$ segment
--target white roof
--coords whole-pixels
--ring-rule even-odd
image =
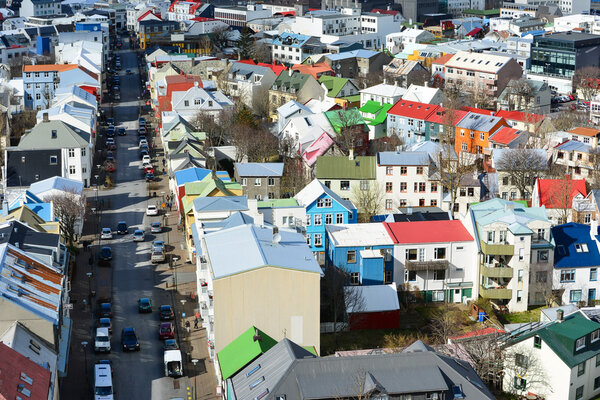
[[[344,200],[330,189],[324,185],[316,178],[307,185],[298,193],[294,197],[298,202],[300,206],[307,207],[315,201],[324,193],[333,199],[348,210],[351,211],[356,209],[351,201],[347,200]]]
[[[507,63],[513,58],[511,56],[493,55],[473,52],[459,51],[445,64],[446,68],[456,68],[492,73],[496,73]]]
[[[381,251],[377,250],[370,249],[368,250],[362,250],[359,252],[362,259],[370,258],[383,258]]]
[[[326,229],[329,239],[335,246],[340,247],[372,246],[377,245],[394,245],[393,241],[382,223],[359,223],[355,224],[345,224],[327,225]]]
[[[356,286],[350,286],[345,288],[346,293],[356,293],[357,295],[362,297],[362,303],[360,309],[354,311],[352,306],[347,309],[348,313],[357,312],[372,312],[391,311],[400,310],[396,285],[397,284],[393,283],[388,285]]]
[[[432,102],[441,90],[438,88],[433,88],[412,84],[411,84],[402,97],[403,100],[405,100],[423,103],[432,104]]]
[[[392,85],[383,83],[377,85],[361,90],[360,89],[360,93],[370,94],[384,96],[393,97],[398,96],[402,96],[406,93],[407,89],[400,87],[396,85]]]

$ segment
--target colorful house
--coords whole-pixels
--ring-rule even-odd
[[[357,209],[351,201],[343,199],[316,179],[315,179],[299,192],[295,197],[299,204],[306,209],[306,240],[315,256],[320,263],[324,263],[325,255],[326,225],[331,224],[343,224],[356,223],[357,213]]]
[[[400,100],[388,111],[387,124],[387,132],[388,136],[396,135],[408,144],[427,140],[431,139],[427,135],[426,125],[425,121],[436,112],[439,106],[435,105],[404,100]]]
[[[548,217],[554,224],[563,224],[572,221],[574,212],[577,208],[577,203],[584,201],[587,195],[586,183],[584,179],[573,179],[568,175],[561,179],[545,179],[537,178],[534,187],[532,197],[532,207],[540,207],[544,206],[548,212]]]
[[[368,100],[359,110],[369,128],[369,139],[372,140],[388,136],[387,135],[387,121],[388,111],[394,106],[387,103],[382,104],[376,101]]]
[[[326,95],[329,97],[334,98],[337,104],[339,104],[345,108],[350,107],[357,107],[360,103],[360,97],[359,88],[350,79],[327,75],[322,75],[318,78],[318,82],[326,89]]]
[[[353,149],[343,149],[347,151],[353,150],[355,155],[368,155],[369,151],[369,129],[362,116],[357,108],[351,108],[344,110],[339,110],[327,111],[324,114],[333,129],[338,136],[342,135],[346,130],[353,130],[354,137],[356,138]]]
[[[482,154],[484,149],[489,148],[489,138],[502,127],[509,126],[503,118],[491,115],[484,115],[472,112],[468,112],[460,121],[456,126],[455,131],[455,150],[457,154],[464,152],[476,154]]]

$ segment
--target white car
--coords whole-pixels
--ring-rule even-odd
[[[101,232],[101,239],[113,239],[113,234],[111,229],[109,228],[103,228]]]
[[[96,329],[96,335],[94,344],[94,348],[95,352],[110,352],[111,350],[110,336],[108,328],[101,327]]]
[[[148,146],[148,144],[147,140],[143,139],[141,141],[140,139],[139,146],[140,147],[142,147],[144,145]]]
[[[156,205],[148,205],[146,211],[146,215],[151,216],[155,216],[159,214],[159,211]]]
[[[150,163],[151,165],[151,157],[149,155],[145,155],[142,160],[142,164],[146,163]]]

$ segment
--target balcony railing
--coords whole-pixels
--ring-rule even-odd
[[[499,267],[501,266],[492,267],[484,266],[481,273],[484,277],[495,278],[513,278],[513,268],[509,267]]]
[[[412,271],[440,270],[447,270],[449,265],[448,260],[433,260],[431,261],[407,261],[406,266],[407,270]]]
[[[481,240],[481,249],[484,254],[491,255],[514,255],[514,246],[506,243],[502,244],[489,244]]]
[[[496,300],[504,299],[509,300],[512,298],[512,289],[500,288],[487,288],[487,289],[482,286],[480,289],[480,296]]]

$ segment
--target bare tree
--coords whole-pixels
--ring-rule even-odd
[[[272,158],[278,157],[278,140],[269,131],[266,126],[251,127],[239,123],[233,126],[232,144],[236,147],[236,161],[239,162],[247,158],[248,162],[264,162]]]
[[[399,148],[402,148],[404,145],[404,139],[394,134],[394,135],[384,137],[372,140],[371,143],[370,154],[375,154],[379,152],[390,151],[395,151]]]
[[[574,110],[568,110],[557,113],[552,116],[552,123],[555,129],[559,131],[567,131],[577,126],[586,126],[590,125],[589,118],[589,113],[584,111]]]
[[[200,112],[192,119],[191,124],[199,131],[207,133],[207,143],[209,147],[220,146],[229,144],[231,140],[233,126],[235,125],[235,112],[231,109],[225,109],[219,113],[218,119],[207,113]]]
[[[351,109],[347,110],[336,110],[336,120],[331,125],[338,125],[339,131],[335,139],[336,142],[341,151],[344,155],[348,156],[351,150],[356,151],[357,148],[367,145],[364,143],[365,137],[365,133],[368,129],[365,124],[364,120],[357,109]]]
[[[259,88],[256,92],[252,102],[252,109],[254,114],[263,118],[268,118],[269,116],[271,107],[269,93],[269,88],[265,86]]]
[[[251,48],[251,53],[253,58],[256,62],[263,63],[272,63],[272,55],[270,47],[263,41],[255,41]]]
[[[572,208],[573,194],[575,187],[570,175],[567,175],[558,180],[552,185],[550,195],[550,200],[557,210],[558,214],[558,224],[563,224],[568,222],[569,217],[572,213]]]
[[[495,333],[482,336],[478,336],[460,341],[456,344],[460,349],[459,351],[465,354],[468,362],[473,368],[479,377],[491,388],[497,388],[501,386],[503,374],[503,360],[502,351],[498,348],[497,339],[500,334],[496,332]]]
[[[11,118],[10,126],[12,126],[10,142],[10,145],[18,145],[20,139],[26,130],[33,128],[37,122],[37,111],[33,110],[25,110],[18,114],[14,114]]]
[[[600,87],[600,68],[595,66],[587,66],[577,70],[573,76],[573,90],[579,93],[585,101],[591,101],[599,91]]]
[[[233,33],[227,28],[221,28],[223,29],[218,29],[209,34],[209,36],[214,46],[215,46],[221,50],[225,47],[227,47],[228,43],[231,39]]]
[[[439,175],[439,181],[441,186],[445,192],[450,194],[450,208],[449,210],[454,219],[454,205],[456,202],[458,191],[464,179],[475,171],[475,164],[471,154],[463,152],[459,153],[456,158],[451,156],[455,152],[450,144],[443,144],[444,149],[438,153],[437,167]]]
[[[459,331],[460,318],[456,310],[451,307],[448,303],[443,304],[445,305],[436,311],[430,321],[429,326],[432,338],[439,343],[444,344],[448,342],[448,338],[458,333]]]
[[[65,239],[68,245],[72,246],[75,240],[76,234],[76,226],[77,222],[82,220],[86,211],[86,201],[84,196],[72,191],[66,191],[62,193],[53,195],[48,198],[47,201],[52,203],[55,217],[58,219],[61,233]]]
[[[368,187],[364,188],[360,186],[354,186],[352,192],[352,199],[357,208],[358,215],[357,216],[358,222],[370,222],[370,218],[375,215],[377,215],[381,212],[384,200],[384,192],[380,183],[374,181],[368,183]]]
[[[534,97],[534,90],[529,83],[527,79],[523,77],[517,80],[511,80],[507,86],[507,90],[509,105],[509,110],[516,110],[526,112],[531,109],[531,102]]]
[[[542,397],[548,394],[546,391],[551,391],[551,386],[543,364],[534,351],[530,348],[526,348],[523,346],[516,345],[505,350],[503,358],[504,362],[505,390],[513,395],[522,396],[530,392],[535,393]]]
[[[512,183],[519,191],[521,200],[527,198],[527,195],[532,193],[535,180],[543,171],[547,170],[548,166],[547,160],[540,152],[535,149],[511,149],[504,152],[502,157],[495,166],[496,170],[505,173]]]
[[[472,89],[466,89],[466,100],[468,104],[472,104],[476,107],[484,109],[494,109],[495,111],[493,97],[486,92],[482,90]]]
[[[588,179],[586,182],[590,187],[590,189],[600,189],[600,149],[596,148],[590,152],[589,157],[589,163],[590,167]]]
[[[281,192],[285,195],[283,196],[291,197],[298,193],[301,189],[305,187],[308,182],[308,177],[304,174],[303,167],[303,160],[298,157],[284,157],[284,173],[281,182]]]

